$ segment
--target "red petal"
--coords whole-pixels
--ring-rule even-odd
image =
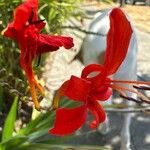
[[[31,80],[34,75],[32,74],[34,74],[32,68],[32,61],[29,56],[29,54],[27,54],[25,55],[23,51],[21,51],[20,58],[20,64],[22,68],[22,70],[23,68],[25,72],[28,79],[29,80]]]
[[[100,104],[96,101],[94,101],[90,100],[92,101],[88,101],[88,107],[91,112],[95,118],[90,124],[90,126],[89,124],[90,128],[95,129],[93,128],[97,128],[99,124],[105,121],[106,117],[105,111],[104,110]]]
[[[109,98],[113,93],[112,94],[112,89],[108,87],[101,87],[101,89],[99,89],[93,93],[91,94],[93,94],[92,97],[94,100],[98,100],[103,101],[110,99]],[[102,88],[103,88],[103,89],[102,90]]]
[[[99,64],[91,64],[87,66],[82,70],[82,73],[81,78],[87,78],[87,77],[90,73],[97,72],[97,71],[100,72],[103,70],[103,66]]]
[[[38,0],[26,0],[26,1],[15,9],[14,16],[14,25],[15,29],[22,29],[31,16],[32,14],[32,10],[33,12],[33,20],[31,21],[36,21],[37,19],[37,14],[38,4]]]
[[[39,54],[47,52],[54,51],[58,49],[60,49],[58,48],[62,46],[65,47],[67,49],[69,49],[73,47],[74,46],[73,41],[74,40],[70,37],[58,36],[52,36],[41,34],[39,34],[38,45],[37,54]]]
[[[86,120],[87,116],[87,112],[85,104],[84,106],[82,106],[70,109],[66,108],[61,108],[56,111],[56,120],[54,126],[54,128],[50,129],[49,132],[51,134],[53,134],[61,136],[68,134],[70,134],[74,132],[82,126]]]
[[[110,16],[110,29],[107,36],[107,45],[105,59],[105,67],[107,70],[107,75],[110,75],[116,72],[123,61],[125,59],[129,45],[131,36],[132,34],[132,29],[130,23],[127,19],[124,13],[119,8],[115,8],[111,11]]]
[[[40,34],[36,33],[34,29],[38,28],[39,29],[44,25],[46,25],[42,22],[39,24],[37,24],[36,28],[33,26],[28,27],[24,32],[25,35],[27,35],[24,39],[20,38],[17,40],[21,40],[19,42],[21,49],[23,49],[27,59],[31,59],[29,60],[31,61],[36,57],[43,53],[58,50],[60,46],[64,46],[66,48],[71,48],[69,47],[73,46],[73,39],[70,37],[65,37],[57,36],[59,37],[44,35],[45,34]]]
[[[43,27],[47,24],[43,21],[42,21],[38,23],[37,22],[36,27],[38,30],[39,31],[43,28],[45,28]]]
[[[6,28],[2,31],[2,35],[3,35],[10,38],[15,39],[15,33],[14,26],[14,22],[12,22],[8,24],[7,28]]]
[[[88,81],[81,78],[80,78],[73,76],[72,76],[68,83],[68,86],[64,94],[66,94],[64,95],[70,98],[70,99],[78,101],[84,101],[86,100],[89,93],[91,87],[91,83]]]

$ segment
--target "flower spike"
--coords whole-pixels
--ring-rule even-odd
[[[28,80],[32,97],[35,107],[38,111],[40,109],[40,105],[37,99],[36,90],[37,89],[43,96],[44,94],[44,90],[41,85],[37,82],[34,76],[34,72],[32,68],[32,63],[34,59],[44,53],[58,50],[62,45],[65,49],[69,49],[73,47],[74,46],[72,37],[58,36],[53,36],[42,34],[40,34],[41,29],[44,28],[45,24],[44,20],[38,20],[38,0],[26,0],[26,1],[15,9],[14,14],[14,19],[12,22],[8,24],[7,28],[2,31],[2,34],[5,36],[16,40],[18,44],[21,51],[20,58],[20,64],[23,70],[24,70]]]
[[[109,76],[114,74],[118,69],[126,56],[130,41],[132,33],[132,29],[130,24],[123,12],[119,8],[115,8],[111,10],[110,16],[110,28],[107,37],[107,45],[106,50],[105,61],[103,66],[99,64],[91,64],[87,66],[82,70],[81,77],[77,77],[73,76],[61,86],[57,93],[53,103],[56,110],[56,119],[53,128],[49,130],[49,134],[62,135],[70,134],[72,133],[83,125],[86,119],[86,113],[91,112],[94,118],[92,122],[88,125],[93,129],[97,127],[101,123],[105,121],[106,116],[105,112],[102,107],[98,101],[102,101],[107,100],[112,94],[112,90],[116,90],[120,95],[124,99],[133,101],[139,103],[144,103],[142,102],[150,103],[150,99],[135,89],[144,89],[149,90],[149,87],[145,87],[145,85],[150,85],[150,82],[132,81],[116,80],[112,80]],[[81,102],[81,106],[71,109],[64,108],[60,108],[56,109],[58,106],[61,96],[65,96],[75,101]],[[126,95],[126,91],[137,94],[140,98],[140,101]],[[116,84],[119,83],[129,84],[135,88],[130,89]],[[93,73],[98,73],[94,76],[89,76]],[[68,113],[73,111],[75,113]],[[82,113],[80,112],[82,107]]]

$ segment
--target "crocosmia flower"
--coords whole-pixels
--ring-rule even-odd
[[[35,58],[41,55],[42,53],[54,51],[58,50],[60,46],[66,47],[64,48],[69,49],[73,47],[73,40],[71,37],[57,36],[53,36],[42,34],[40,34],[41,29],[45,26],[45,22],[42,20],[38,20],[38,14],[37,16],[38,6],[38,0],[26,0],[26,1],[15,9],[14,14],[14,20],[10,23],[8,24],[7,28],[3,30],[2,34],[7,37],[8,37],[17,41],[20,49],[21,51],[20,58],[20,62],[21,66],[25,72],[26,75],[28,80],[32,97],[36,109],[40,109],[40,106],[38,100],[37,101],[36,88],[37,88],[41,94],[44,94],[44,91],[40,84],[38,84],[34,76],[34,72],[32,68],[32,63],[34,59]]]
[[[104,122],[106,117],[105,112],[100,103],[102,101],[108,100],[112,94],[112,89],[117,90],[121,96],[127,99],[134,100],[133,98],[127,97],[125,91],[135,93],[144,101],[150,103],[149,99],[141,93],[133,89],[129,89],[118,85],[113,83],[121,83],[134,85],[134,88],[147,88],[144,86],[135,86],[141,84],[150,84],[149,82],[127,81],[116,80],[112,80],[109,76],[114,74],[116,72],[126,56],[129,45],[130,40],[132,33],[132,29],[130,24],[123,12],[119,8],[115,8],[111,11],[110,16],[110,28],[107,37],[107,44],[105,58],[104,65],[97,64],[93,64],[86,66],[83,70],[80,78],[75,76],[71,76],[70,80],[67,81],[61,86],[54,99],[53,108],[56,109],[56,119],[53,128],[49,130],[49,134],[62,135],[71,134],[82,126],[85,122],[89,111],[94,116],[94,120],[90,122],[89,126],[93,129],[97,127],[100,123]],[[58,108],[57,110],[59,99],[60,101],[61,96],[65,96],[73,100],[81,103],[81,105],[77,107],[73,108]],[[97,73],[92,76],[93,73]]]

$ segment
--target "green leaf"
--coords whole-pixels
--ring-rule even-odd
[[[2,137],[2,142],[9,139],[12,135],[14,130],[16,118],[18,105],[18,97],[17,95],[14,99],[14,101],[8,114],[7,118],[6,118],[3,130]]]
[[[21,129],[17,134],[20,135],[28,135],[37,131],[38,131],[48,128],[52,127],[54,119],[54,117],[55,113],[53,112],[48,112],[44,114],[41,114],[36,118],[28,123],[26,127]],[[74,106],[74,105],[73,101],[67,100],[68,101],[61,100],[61,104],[59,105],[62,105],[64,107],[69,107]]]
[[[44,124],[42,123],[46,121],[47,124],[48,120],[49,118],[50,120],[49,115],[50,117],[50,113],[45,113],[47,114],[42,114],[40,115],[35,119],[30,122],[29,121],[29,125],[28,123],[26,127],[21,129],[17,134],[20,135],[28,135],[35,132],[39,130],[39,127],[37,127],[41,124]]]
[[[24,147],[23,150],[111,150],[107,148],[102,146],[79,146],[65,145],[53,145],[47,144],[37,143],[33,143],[35,144],[30,144]],[[21,150],[23,149],[18,149]]]
[[[8,138],[10,139],[5,141],[1,143],[0,144],[0,150],[2,149],[3,150],[17,150],[18,148],[16,147],[21,147],[23,143],[24,144],[27,142],[28,138],[29,137],[23,136],[16,136],[14,137]]]

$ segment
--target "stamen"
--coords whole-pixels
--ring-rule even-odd
[[[62,95],[59,90],[56,94],[56,96],[54,98],[52,105],[49,110],[50,111],[56,110],[58,108],[60,99]]]
[[[144,99],[140,98],[140,100],[146,103],[150,104],[150,101],[145,101]]]
[[[129,100],[140,104],[144,101],[140,101],[131,97],[127,97],[123,95],[121,95],[119,96],[127,100]],[[147,102],[147,101],[146,100],[146,102]]]
[[[122,95],[126,97],[127,97],[126,93],[118,89],[114,88],[112,89],[116,90],[119,94],[120,92],[120,95]]]
[[[5,31],[9,30],[8,29],[8,27],[6,28],[5,29],[1,31],[1,35],[4,35]]]
[[[150,85],[150,82],[139,81],[135,81],[123,80],[111,80],[110,82],[120,83],[131,84],[141,84]]]
[[[32,98],[33,101],[36,109],[39,110],[40,110],[40,105],[37,99],[36,90],[35,92],[35,87],[34,83],[32,83],[30,82],[29,84]]]
[[[45,96],[45,92],[42,86],[38,83],[37,83],[36,79],[34,83],[35,83],[35,85],[39,91],[43,96]]]
[[[110,84],[112,85],[109,86],[113,89],[117,90],[126,91],[137,94],[137,95],[146,101],[150,101],[149,98],[148,98],[143,94],[137,91],[123,87]]]
[[[69,82],[66,81],[60,88],[57,92],[54,98],[52,105],[49,110],[50,111],[57,109],[59,105],[60,98],[63,96],[68,84],[67,83]]]
[[[146,90],[150,90],[150,87],[144,86],[137,86],[133,85],[133,86],[135,89]]]

